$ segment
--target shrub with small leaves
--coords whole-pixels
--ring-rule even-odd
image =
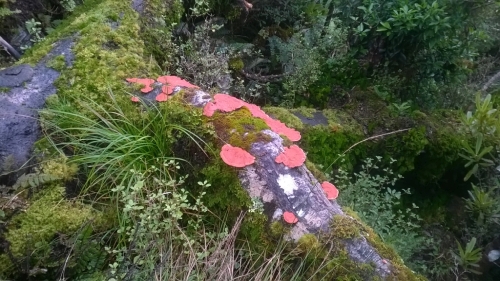
[[[112,190],[119,199],[119,219],[120,225],[117,231],[119,242],[116,248],[107,248],[109,253],[115,255],[116,260],[110,264],[111,274],[117,280],[129,279],[134,280],[143,280],[163,269],[156,266],[161,262],[162,253],[166,253],[173,247],[180,247],[189,252],[194,251],[200,259],[211,253],[202,249],[203,239],[197,239],[197,234],[202,228],[201,215],[209,210],[202,204],[203,191],[195,197],[182,187],[186,177],[176,175],[180,167],[175,161],[171,160],[158,167],[154,166],[149,167],[145,172],[129,171],[135,176],[129,186],[117,186]],[[210,187],[210,183],[198,181],[202,189]],[[223,236],[226,232],[217,233]],[[212,235],[205,231],[204,235]],[[129,275],[133,273],[133,278]]]
[[[352,175],[341,169],[336,177],[336,181],[342,195],[338,200],[342,206],[348,206],[358,213],[361,218],[381,236],[385,243],[392,245],[401,257],[411,266],[411,256],[422,246],[424,238],[418,233],[420,217],[414,212],[418,207],[414,204],[409,208],[404,209],[400,205],[402,194],[410,194],[410,189],[403,189],[402,192],[395,189],[394,186],[397,180],[403,177],[400,175],[395,175],[390,168],[386,168],[382,169],[377,166],[382,162],[382,156],[375,159],[365,159],[360,171]],[[396,162],[393,159],[391,163]]]

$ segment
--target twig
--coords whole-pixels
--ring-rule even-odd
[[[360,141],[356,143],[351,146],[341,154],[340,155],[336,160],[329,165],[326,169],[330,168],[337,160],[348,152],[353,148],[358,145],[369,140],[371,140],[377,138],[402,132],[410,130],[412,128],[405,128],[407,129],[402,129],[395,131],[374,136],[369,137]]]
[[[494,82],[500,78],[500,72],[497,73],[487,81],[487,83],[483,86],[481,90],[484,92],[487,91],[487,90]]]
[[[11,45],[0,36],[0,45],[2,45],[9,54],[13,56],[16,60],[19,60],[21,56]]]

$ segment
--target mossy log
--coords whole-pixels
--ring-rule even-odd
[[[255,163],[241,170],[239,176],[242,185],[248,192],[250,196],[261,199],[264,203],[266,212],[271,220],[280,221],[284,211],[293,212],[298,219],[287,235],[291,239],[297,241],[306,234],[319,234],[339,230],[334,224],[340,220],[351,222],[349,227],[357,228],[356,235],[341,235],[342,231],[336,236],[353,262],[372,266],[374,274],[368,280],[376,276],[384,280],[420,280],[420,277],[412,273],[392,251],[389,255],[386,246],[371,232],[364,231],[365,226],[356,219],[345,214],[337,202],[327,200],[319,182],[305,165],[295,168],[289,168],[275,162],[275,157],[284,150],[283,139],[271,131],[264,129],[263,133],[269,136],[271,140],[251,144],[250,151],[256,158]],[[60,70],[63,83],[58,84],[58,93],[70,101],[82,95],[93,98],[103,90],[102,96],[108,89],[115,90],[123,86],[125,77],[134,77],[140,74],[153,78],[158,73],[152,73],[144,63],[144,59],[147,55],[138,29],[141,21],[141,14],[151,10],[148,2],[137,0],[132,1],[102,0],[88,5],[86,14],[75,15],[70,22],[29,53],[21,62],[40,63],[46,65],[48,61],[47,54],[55,55],[54,50],[65,40],[75,40],[75,45],[71,51],[75,53],[70,62]],[[201,107],[209,101],[206,93],[199,91],[193,97],[193,106]],[[91,22],[101,20],[109,25],[98,34],[91,27]],[[105,45],[109,40],[113,45]]]
[[[242,168],[239,174],[241,184],[252,198],[259,198],[264,204],[264,210],[270,220],[275,221],[282,221],[284,212],[293,212],[298,221],[294,223],[286,234],[289,239],[299,242],[301,237],[308,234],[318,234],[327,233],[337,230],[335,223],[339,221],[348,222],[344,227],[351,229],[350,231],[340,230],[338,235],[334,235],[343,246],[351,260],[357,263],[370,265],[374,269],[373,273],[383,280],[420,280],[421,277],[416,275],[403,265],[399,257],[393,252],[387,253],[387,247],[381,244],[372,231],[364,231],[367,227],[353,217],[347,215],[335,200],[328,200],[321,186],[320,182],[309,170],[305,164],[295,168],[289,168],[282,164],[275,161],[276,157],[285,150],[284,143],[288,143],[280,136],[269,129],[262,132],[269,137],[264,140],[252,143],[248,152],[256,158],[254,164]],[[210,95],[202,91],[195,91],[190,102],[195,106],[202,107],[210,100]],[[381,252],[385,252],[385,257]]]

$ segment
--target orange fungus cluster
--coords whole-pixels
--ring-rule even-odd
[[[236,110],[242,107],[246,107],[251,113],[253,117],[262,119],[269,127],[275,133],[286,136],[291,142],[299,141],[301,138],[300,132],[288,127],[280,121],[274,119],[268,115],[257,105],[248,103],[239,99],[226,94],[216,94],[213,98],[213,102],[209,102],[204,106],[203,115],[211,118],[216,111],[231,112]],[[221,149],[220,156],[225,163],[233,167],[241,168],[253,164],[256,158],[248,152],[241,148],[226,144]],[[174,88],[178,86],[186,88],[198,88],[197,86],[176,76],[161,76],[155,80],[162,84],[162,92],[156,96],[156,101],[160,102],[167,101],[173,92]],[[297,145],[293,145],[284,149],[275,159],[276,163],[281,163],[290,168],[300,167],[306,161],[306,156],[303,150]],[[156,81],[148,78],[127,78],[126,80],[131,83],[137,83],[143,85],[141,92],[146,94],[153,90],[152,86]],[[328,199],[331,200],[336,199],[339,193],[336,187],[332,184],[324,181],[321,185]],[[294,224],[298,222],[298,218],[292,212],[286,211],[283,215],[284,221],[290,224]],[[130,100],[135,103],[140,101],[138,97],[134,96]]]
[[[173,92],[173,89],[178,86],[188,88],[198,88],[198,87],[176,76],[161,76],[156,79],[157,83],[158,82],[163,84],[162,88],[162,92],[156,96],[155,100],[159,102],[163,102],[168,100],[170,96]],[[156,81],[153,79],[145,78],[127,78],[126,81],[132,83],[136,83],[140,84],[144,86],[141,90],[142,93],[146,94],[152,91],[154,89],[150,86]],[[139,97],[134,96],[130,98],[132,102],[140,102]]]

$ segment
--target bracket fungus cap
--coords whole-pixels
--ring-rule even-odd
[[[294,224],[298,222],[298,220],[296,216],[292,213],[292,212],[286,211],[283,213],[283,217],[284,221],[290,224]]]
[[[290,168],[293,168],[301,166],[305,161],[306,160],[306,156],[304,152],[300,147],[296,145],[293,145],[289,147],[290,148],[285,147],[283,152],[276,157],[275,159],[276,163],[282,163],[286,166]]]
[[[253,164],[255,161],[255,157],[243,149],[238,147],[234,147],[229,144],[225,144],[221,150],[220,155],[222,159],[227,165],[240,168]]]
[[[321,185],[325,193],[328,200],[333,200],[337,198],[339,194],[339,192],[337,188],[332,184],[328,182],[324,181]]]

